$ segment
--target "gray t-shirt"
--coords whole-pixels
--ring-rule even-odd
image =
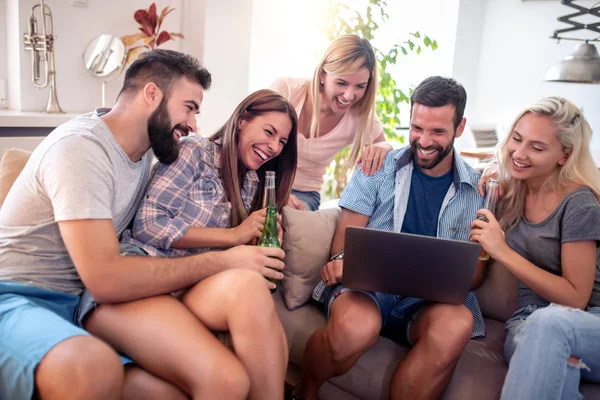
[[[595,240],[597,244],[596,271],[593,289],[588,306],[593,307],[600,307],[600,249],[598,245],[600,241],[600,206],[589,188],[583,187],[568,194],[557,208],[543,222],[536,224],[531,224],[522,217],[517,226],[505,234],[508,245],[519,254],[537,266],[556,275],[562,275],[561,256],[561,244],[567,242]],[[526,286],[523,282],[519,281],[518,309],[531,304],[545,306],[550,303]]]
[[[108,127],[98,116],[109,110],[103,109],[73,119],[57,128],[47,136],[32,154],[26,166],[13,185],[0,211],[0,280],[28,284],[64,293],[80,294],[83,289],[83,285],[63,242],[58,227],[58,221],[87,219],[112,219],[117,235],[122,233],[134,216],[145,190],[151,167],[152,156],[150,151],[137,163],[132,162],[117,142]]]

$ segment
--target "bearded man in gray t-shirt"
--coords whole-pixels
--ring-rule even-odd
[[[37,147],[0,209],[0,399],[30,399],[34,395],[44,399],[189,398],[246,398],[250,374],[270,373],[274,369],[283,376],[287,363],[287,349],[283,330],[275,312],[265,276],[280,278],[284,256],[281,249],[241,246],[225,251],[174,259],[120,256],[118,239],[136,212],[152,170],[150,147],[161,163],[171,163],[178,157],[178,139],[196,129],[196,119],[205,89],[210,88],[211,76],[194,58],[173,51],[155,50],[131,65],[115,106],[75,118],[55,130]],[[97,302],[103,305],[86,322],[98,339],[82,329],[76,315],[84,285]],[[179,300],[168,294],[191,287],[195,294],[195,315]],[[217,340],[210,330],[230,330],[237,350],[235,355]],[[265,370],[249,371],[236,355],[243,355]],[[133,358],[138,366],[121,366],[132,360],[117,355],[117,350]],[[269,351],[255,344],[269,342]]]

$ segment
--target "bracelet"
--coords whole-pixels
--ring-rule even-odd
[[[344,255],[344,251],[343,250],[341,251],[330,258],[329,261],[332,261],[339,260],[343,259]]]

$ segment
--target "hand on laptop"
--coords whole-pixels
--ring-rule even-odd
[[[334,286],[339,283],[341,283],[342,274],[343,270],[343,261],[341,258],[340,260],[330,261],[323,267],[322,272],[322,280],[326,286]]]

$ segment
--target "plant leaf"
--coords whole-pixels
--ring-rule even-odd
[[[169,32],[163,31],[161,32],[160,32],[156,40],[156,47],[160,46],[163,43],[170,40],[173,40]]]
[[[154,25],[151,24],[150,18],[148,12],[145,10],[137,10],[134,14],[134,18],[140,25],[140,30],[146,34],[146,35],[150,36],[154,35]]]
[[[158,26],[160,27],[164,19],[168,14],[174,10],[176,9],[168,7],[163,8],[158,20]]]
[[[125,65],[128,65],[136,59],[139,58],[140,55],[149,50],[148,46],[143,45],[142,46],[138,46],[130,48],[127,52]]]
[[[172,38],[178,38],[185,39],[184,35],[180,33],[176,33],[170,32],[171,39]]]
[[[155,3],[153,2],[150,6],[148,10],[148,19],[153,30],[153,33],[155,33],[156,26],[157,22],[157,18],[156,7]]]
[[[148,19],[148,13],[146,10],[140,9],[134,13],[134,17],[135,21],[139,23],[139,24],[143,24],[143,21],[147,21]]]
[[[130,47],[134,44],[139,40],[147,36],[144,32],[140,32],[135,34],[122,36],[121,39],[123,42],[126,48]]]

